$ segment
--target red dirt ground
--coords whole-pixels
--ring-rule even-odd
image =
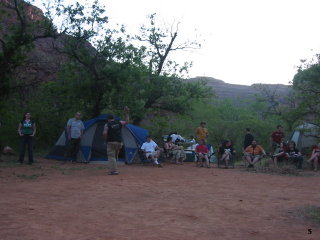
[[[293,212],[307,204],[319,205],[320,194],[319,187],[320,173],[309,173],[313,176],[283,176],[248,172],[241,168],[231,169],[197,168],[191,163],[180,166],[167,164],[162,168],[137,165],[120,167],[121,174],[117,176],[110,176],[106,174],[105,166],[101,165],[67,164],[63,165],[55,161],[40,159],[33,166],[23,165],[23,166],[1,163],[0,174],[0,240],[154,240],[190,240],[229,239],[316,240],[320,239],[320,225],[296,216]],[[312,234],[308,234],[308,229],[312,229]]]

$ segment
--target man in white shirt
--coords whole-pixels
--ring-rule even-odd
[[[141,149],[147,158],[149,158],[153,161],[156,166],[161,167],[162,167],[160,163],[159,164],[158,159],[160,155],[160,149],[156,143],[152,140],[151,136],[147,136],[146,140],[141,147]]]

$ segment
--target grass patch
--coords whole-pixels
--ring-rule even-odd
[[[246,169],[246,171],[251,172],[259,173],[263,173],[275,175],[295,176],[303,176],[302,172],[295,168],[284,167],[280,168],[267,167],[259,166],[254,167],[256,168]]]
[[[34,154],[36,157],[43,157],[47,155],[50,150],[50,148],[40,148],[38,149],[39,148],[35,149]]]
[[[29,180],[34,180],[42,176],[45,176],[45,174],[37,174],[27,175],[23,174],[19,174],[16,176],[22,179]]]
[[[298,217],[303,218],[310,221],[320,224],[320,207],[318,206],[311,205],[307,205],[301,208],[296,210],[296,213]]]
[[[1,158],[2,161],[0,163],[0,168],[13,168],[21,166],[17,160],[18,159],[17,156],[11,155],[2,155]]]
[[[259,162],[255,165],[258,166],[269,167],[270,165],[270,158],[265,157],[261,159],[260,162]],[[238,166],[244,166],[245,163],[247,166],[248,162],[243,159],[242,159],[239,158],[235,160],[235,165]]]
[[[16,162],[0,162],[0,168],[15,168],[20,166],[22,165]]]

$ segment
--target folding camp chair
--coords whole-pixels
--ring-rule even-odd
[[[226,162],[220,158],[223,156],[220,154],[219,153],[217,160],[217,165],[219,169],[222,166],[224,166],[226,169],[227,165],[226,167]],[[235,168],[235,158],[234,154],[231,154],[231,158],[230,156],[228,163],[228,167]]]
[[[139,148],[138,152],[140,159],[140,163],[143,164],[150,164],[150,163],[154,164],[154,163],[151,158],[151,156],[147,157],[146,156],[144,152],[140,149]],[[160,163],[160,158],[158,158],[158,162]]]
[[[208,157],[209,161],[209,166],[211,166],[211,162],[210,160],[214,155],[215,157],[215,152],[212,148],[212,145],[211,144],[207,144],[207,148],[209,149]],[[200,158],[199,154],[195,152],[196,162],[197,165],[199,162],[203,162],[203,159],[198,159]]]
[[[165,161],[164,159],[164,161],[174,162],[173,161],[173,153],[167,149],[166,150],[165,145],[163,145],[163,151]]]
[[[245,157],[245,155],[242,155],[243,165],[246,169],[247,168],[249,164],[248,163]],[[258,162],[259,166],[262,167],[262,160],[266,158],[268,155],[264,156],[262,156]]]

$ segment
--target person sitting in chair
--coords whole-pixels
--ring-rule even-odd
[[[228,168],[228,165],[230,160],[232,156],[235,152],[235,150],[233,149],[231,141],[227,140],[225,140],[221,145],[219,148],[219,153],[221,156],[220,161],[224,161],[225,163],[225,167]]]
[[[168,133],[170,134],[167,136],[172,138],[172,142],[174,143],[185,142],[185,139],[180,135],[176,132],[170,132],[172,133]]]
[[[308,161],[310,164],[313,160],[314,167],[314,171],[317,171],[319,162],[320,160],[320,143],[319,143],[313,148],[312,153],[312,154],[309,160]]]
[[[185,159],[186,159],[186,155],[184,151],[183,146],[178,146],[174,144],[171,137],[168,137],[167,141],[164,145],[165,150],[169,153],[168,154],[173,156],[173,160],[174,160],[176,164],[182,164]]]
[[[161,150],[156,143],[152,140],[151,136],[147,136],[146,140],[147,141],[142,144],[141,149],[145,155],[147,159],[150,158],[156,166],[161,167],[163,166],[158,162],[158,159],[160,155],[160,150]]]
[[[253,168],[256,163],[265,155],[266,155],[265,151],[259,144],[258,146],[256,140],[253,140],[250,146],[249,146],[245,149],[244,154],[246,161],[249,163],[248,168]]]
[[[203,160],[205,160],[207,169],[208,168],[210,168],[209,160],[208,155],[209,150],[208,149],[206,145],[204,140],[200,140],[198,145],[196,147],[195,151],[198,156],[197,166],[203,167]]]
[[[281,142],[279,147],[277,148],[272,156],[272,159],[276,168],[278,168],[278,162],[280,161],[284,161],[288,160],[287,147],[287,145],[283,142]]]
[[[290,141],[289,144],[288,149],[288,153],[289,161],[294,163],[298,169],[302,169],[303,159],[303,157],[299,150],[296,147],[296,143],[294,141]]]

